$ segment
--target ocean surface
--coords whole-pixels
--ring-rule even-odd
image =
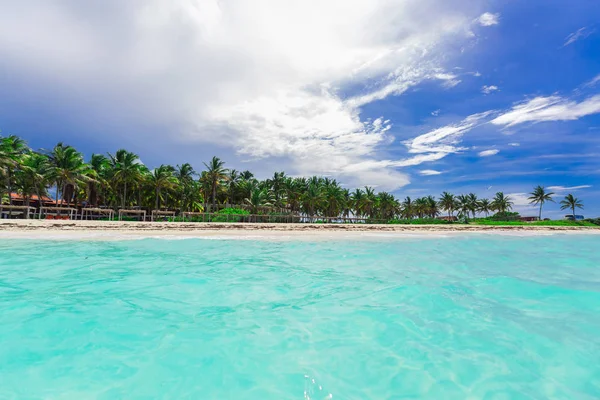
[[[0,399],[389,399],[600,399],[600,235],[508,236],[471,234],[462,236],[328,241],[187,240],[67,241],[0,240]]]

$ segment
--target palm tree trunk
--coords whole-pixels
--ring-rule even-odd
[[[159,189],[156,189],[156,194],[155,205],[155,209],[159,210]]]
[[[9,200],[9,205],[11,206],[13,205],[12,194],[12,173],[11,168],[7,168],[7,185]],[[9,210],[9,219],[12,218],[12,206]]]
[[[541,222],[542,218],[542,207],[543,203],[540,202],[539,214],[539,218],[538,218]]]
[[[211,212],[215,213],[216,201],[216,182],[213,183],[212,198],[212,207]]]
[[[123,200],[122,207],[125,208],[127,193],[127,182],[125,179],[124,185]]]

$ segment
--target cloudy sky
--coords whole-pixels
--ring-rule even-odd
[[[321,174],[334,177],[349,187],[367,185],[393,192],[396,196],[469,192],[491,197],[497,190],[511,194],[519,211],[532,214],[525,194],[540,183],[562,196],[570,191],[585,201],[585,216],[600,216],[600,8],[595,0],[532,0],[510,1],[437,0],[92,0],[0,0],[0,132],[21,135],[35,148],[49,148],[59,140],[75,146],[86,154],[112,152],[123,147],[137,153],[148,166],[189,162],[198,168],[215,154],[233,168],[254,170],[260,178],[282,169],[291,175]],[[556,205],[548,205],[548,216],[564,215]]]

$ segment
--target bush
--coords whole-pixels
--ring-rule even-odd
[[[520,219],[520,214],[517,212],[499,212],[487,218],[486,218],[482,220],[501,221],[519,221]]]
[[[244,220],[244,216],[250,215],[250,212],[246,210],[237,208],[226,208],[221,210],[216,214],[220,215],[215,215],[210,218],[210,222],[240,222]]]

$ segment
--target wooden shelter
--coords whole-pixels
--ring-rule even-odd
[[[155,221],[157,217],[175,217],[176,212],[174,211],[154,210],[152,210],[151,219],[151,221]]]
[[[81,213],[81,220],[88,219],[96,219],[102,216],[107,216],[111,221],[114,220],[114,210],[106,208],[82,208]]]
[[[146,219],[146,210],[136,209],[119,209],[118,212],[118,221],[122,221],[123,216],[134,215],[138,216],[142,218],[141,221],[145,221]]]
[[[70,207],[55,207],[41,206],[39,213],[39,218],[42,218],[42,216],[59,217],[66,216],[70,219],[76,219],[77,209]]]
[[[17,205],[6,205],[0,204],[0,218],[4,218],[5,214],[7,217],[18,216],[23,216],[28,220],[32,215],[34,217],[36,212],[36,208],[31,206]]]

